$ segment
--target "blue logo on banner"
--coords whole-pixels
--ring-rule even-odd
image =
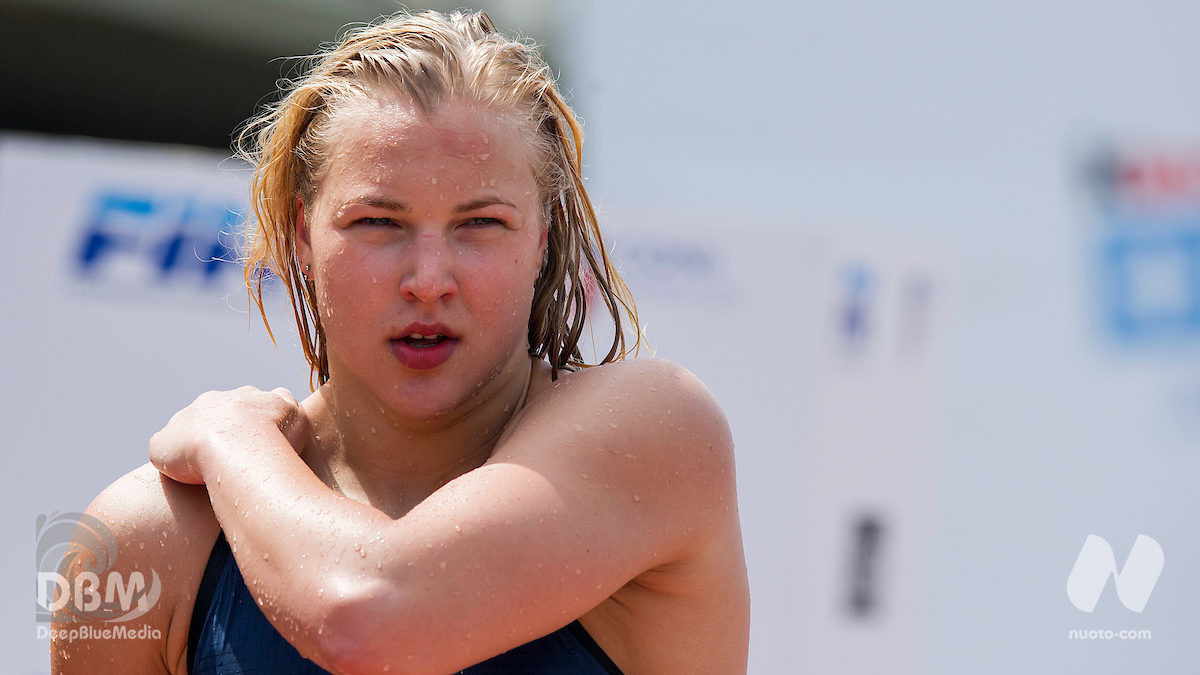
[[[1114,336],[1126,342],[1200,338],[1200,156],[1119,153],[1108,150],[1093,156],[1088,172],[1102,227],[1100,244],[1101,298],[1107,326]]]
[[[230,239],[241,225],[243,218],[224,201],[190,195],[168,195],[136,194],[126,191],[105,191],[96,196],[79,241],[75,261],[76,271],[85,278],[119,275],[118,269],[135,273],[141,283],[160,285],[176,282],[210,285],[227,273],[240,273],[240,266],[230,263],[233,259]]]

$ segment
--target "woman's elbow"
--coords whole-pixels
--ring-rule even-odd
[[[414,629],[409,614],[403,611],[398,593],[381,582],[353,584],[330,605],[318,630],[317,647],[322,665],[340,675],[357,675],[371,673],[406,674],[427,672],[419,635]]]

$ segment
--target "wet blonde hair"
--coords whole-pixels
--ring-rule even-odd
[[[329,380],[326,342],[313,283],[302,275],[296,253],[297,196],[310,205],[321,174],[328,162],[332,117],[348,102],[385,93],[405,95],[426,116],[450,100],[481,104],[500,115],[511,116],[528,131],[544,221],[548,226],[547,254],[536,281],[528,327],[530,354],[569,371],[596,364],[584,363],[578,347],[586,317],[589,291],[600,295],[616,327],[611,347],[599,364],[627,356],[621,313],[628,317],[635,334],[634,355],[642,340],[635,301],[609,258],[581,174],[582,131],[578,119],[561,96],[550,69],[534,45],[504,37],[484,12],[443,14],[429,11],[416,14],[400,13],[347,33],[340,43],[314,55],[306,75],[283,86],[283,98],[246,124],[238,136],[237,151],[255,167],[251,184],[251,219],[246,230],[244,275],[251,295],[274,342],[262,301],[262,283],[272,273],[283,281],[293,308],[305,356],[319,385]]]

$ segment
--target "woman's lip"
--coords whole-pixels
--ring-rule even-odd
[[[413,334],[430,335],[440,334],[449,338],[457,339],[456,334],[443,324],[439,323],[433,323],[415,322],[410,324],[398,335],[394,339],[401,339],[409,336]]]
[[[404,366],[416,370],[426,370],[434,368],[446,362],[455,350],[458,340],[454,338],[446,338],[437,344],[429,347],[415,347],[400,339],[394,339],[390,340],[393,353]]]

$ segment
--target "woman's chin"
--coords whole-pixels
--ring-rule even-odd
[[[450,415],[461,406],[466,394],[453,392],[441,387],[424,386],[410,388],[401,386],[381,397],[381,401],[395,416],[413,420],[438,420]]]

